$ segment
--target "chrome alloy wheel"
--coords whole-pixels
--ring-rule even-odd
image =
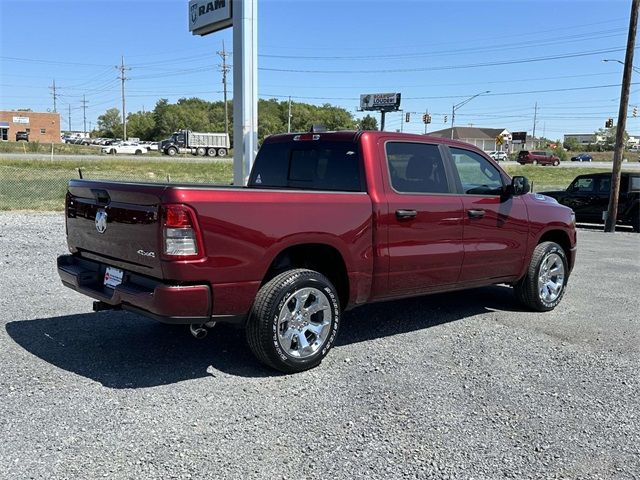
[[[277,329],[279,343],[286,354],[292,357],[302,359],[312,356],[324,345],[329,335],[332,315],[329,301],[325,294],[316,288],[303,288],[294,292],[283,306],[279,314]]]
[[[538,276],[538,290],[540,299],[546,303],[552,303],[560,296],[564,287],[565,274],[565,270],[563,262],[560,256],[555,253],[551,253],[541,263]]]

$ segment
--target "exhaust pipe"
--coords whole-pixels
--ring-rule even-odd
[[[192,335],[197,339],[203,339],[207,336],[208,332],[208,331],[204,324],[190,324],[189,328]]]

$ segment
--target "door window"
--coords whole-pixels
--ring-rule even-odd
[[[387,142],[385,146],[387,162],[391,185],[395,191],[402,193],[451,193],[447,178],[443,159],[437,145],[406,142]]]
[[[574,181],[571,185],[571,191],[578,192],[588,192],[586,193],[594,192],[595,186],[594,178],[588,177],[582,177],[584,178],[579,178]]]
[[[463,193],[473,195],[500,195],[503,191],[503,181],[499,170],[485,158],[481,155],[475,152],[457,148],[449,148],[454,160],[454,164],[462,185]]]
[[[612,178],[609,177],[605,178],[600,178],[599,184],[598,187],[598,193],[605,194],[609,194],[611,187],[611,179]]]

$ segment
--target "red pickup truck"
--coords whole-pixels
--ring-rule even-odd
[[[576,235],[573,211],[550,198],[530,193],[526,177],[510,177],[491,159],[470,144],[425,136],[382,132],[331,132],[276,135],[266,139],[258,154],[246,187],[129,183],[70,180],[66,202],[67,241],[71,254],[58,257],[58,271],[64,285],[95,299],[94,309],[124,308],[164,322],[190,324],[193,335],[202,337],[214,322],[231,322],[245,327],[249,346],[260,361],[283,372],[298,372],[318,365],[336,340],[342,312],[365,303],[505,283],[513,285],[517,296],[526,307],[540,311],[552,310],[561,300],[575,259]]]

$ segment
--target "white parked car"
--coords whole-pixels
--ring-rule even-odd
[[[508,156],[507,152],[501,151],[492,151],[487,154],[492,158],[497,161],[504,161],[508,160]]]
[[[126,142],[121,142],[123,143],[114,144],[107,146],[101,148],[102,153],[113,154],[128,154],[141,155],[148,152],[146,147],[136,143]]]

